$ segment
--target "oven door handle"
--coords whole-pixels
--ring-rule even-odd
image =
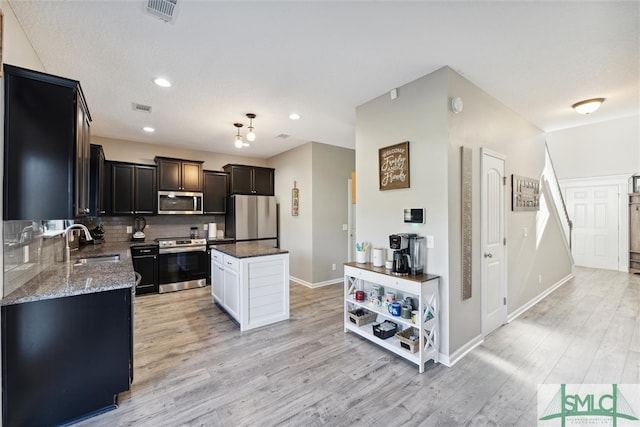
[[[159,254],[179,253],[186,252],[196,252],[200,251],[202,252],[206,252],[206,245],[204,246],[199,246],[183,247],[163,248],[159,250]]]

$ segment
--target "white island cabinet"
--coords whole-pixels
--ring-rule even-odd
[[[216,245],[211,249],[212,293],[212,300],[238,323],[241,331],[247,330],[289,319],[289,252],[276,248],[272,248],[250,243]]]
[[[437,363],[439,355],[439,312],[440,308],[439,293],[439,276],[428,274],[397,276],[393,275],[382,267],[375,267],[371,264],[346,263],[344,267],[344,330],[355,333],[382,347],[418,365],[420,374],[424,372],[424,366],[427,361],[432,360]],[[383,293],[393,293],[398,301],[408,297],[413,301],[418,313],[423,312],[417,315],[415,321],[390,314],[383,302],[379,305],[370,303],[366,297],[364,301],[357,301],[355,297],[356,290],[363,290],[367,296],[371,295],[374,286],[379,286]],[[373,331],[374,322],[379,323],[387,320],[397,324],[398,332],[412,328],[418,331],[417,351],[413,352],[403,346],[395,336],[384,339],[377,337]],[[370,318],[372,322],[364,324],[356,324],[352,319],[349,313],[358,309],[362,309],[372,314]]]

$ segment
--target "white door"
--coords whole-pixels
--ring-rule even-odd
[[[505,192],[504,177],[505,159],[502,155],[483,149],[481,157],[481,269],[482,332],[486,336],[500,326],[506,323],[507,315],[506,296],[507,296],[505,244]]]
[[[348,258],[348,262],[351,262],[355,260],[354,252],[356,241],[356,204],[353,203],[352,184],[352,179],[349,179],[347,183],[348,187],[348,202],[347,200],[348,208],[348,220],[347,224],[348,240],[348,252],[347,250]]]
[[[579,266],[614,270],[618,270],[618,250],[619,246],[618,237],[619,218],[618,205],[618,187],[614,185],[600,185],[596,186],[566,187],[566,201],[569,215],[573,222],[572,249],[575,264]]]

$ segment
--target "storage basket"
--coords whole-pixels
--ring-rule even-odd
[[[375,312],[371,312],[367,310],[362,308],[357,308],[359,309],[352,310],[348,312],[349,317],[352,323],[356,324],[356,326],[362,326],[372,322],[376,320],[377,315]]]
[[[374,323],[372,326],[373,330],[373,334],[377,337],[381,339],[386,339],[394,336],[398,329],[398,325],[388,320],[383,321],[385,322],[379,323]]]
[[[404,330],[397,333],[395,335],[399,341],[401,347],[408,350],[412,353],[416,353],[419,349],[419,330],[413,327],[409,327]],[[414,335],[418,337],[418,339],[412,340],[409,338]]]

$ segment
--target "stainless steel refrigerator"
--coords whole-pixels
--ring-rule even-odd
[[[273,247],[278,247],[277,208],[275,196],[241,195],[231,195],[230,200],[225,219],[225,231],[227,236],[235,238],[236,242],[258,241],[263,244]]]

